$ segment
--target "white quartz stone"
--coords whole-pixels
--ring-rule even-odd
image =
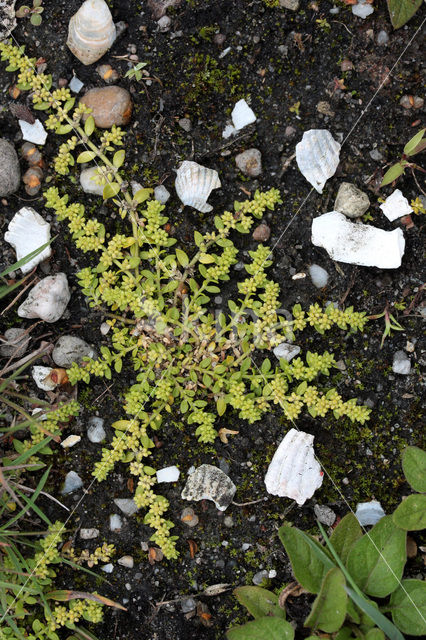
[[[77,76],[73,76],[72,80],[70,81],[69,86],[70,90],[75,93],[79,93],[82,88],[84,84]]]
[[[124,499],[114,499],[114,502],[118,507],[125,515],[130,516],[137,512],[138,508],[133,499],[126,498]]]
[[[160,185],[154,188],[154,198],[159,202],[162,204],[166,203],[170,197],[170,192],[162,185]]]
[[[229,124],[228,123],[225,128],[223,132],[222,131],[222,136],[224,139],[228,139],[229,138],[236,133],[237,130],[236,129],[233,125]]]
[[[239,130],[252,123],[256,122],[256,117],[254,113],[245,100],[241,98],[235,105],[231,115],[233,124],[236,130]]]
[[[61,446],[64,448],[71,448],[81,440],[81,436],[75,435],[70,435],[61,442]]]
[[[23,120],[18,120],[22,133],[23,139],[29,142],[39,145],[44,145],[48,135],[42,123],[37,119],[34,124],[30,124]]]
[[[17,312],[19,317],[28,318],[28,319],[39,318],[49,323],[55,322],[61,318],[71,297],[68,285],[67,277],[63,272],[58,274],[44,278],[31,289],[26,300],[20,305]]]
[[[320,289],[326,286],[328,282],[329,276],[328,272],[320,266],[316,264],[312,264],[309,268],[310,277],[315,287]]]
[[[301,349],[299,346],[287,343],[281,343],[273,349],[273,352],[276,357],[280,359],[284,359],[289,362],[296,356],[300,353]]]
[[[121,517],[117,514],[112,514],[109,519],[110,523],[110,530],[113,531],[117,531],[121,530],[122,526],[122,521]]]
[[[179,479],[180,473],[179,469],[175,466],[171,466],[161,469],[156,472],[157,480],[158,483],[175,482]]]
[[[75,471],[71,471],[66,474],[64,486],[61,492],[62,496],[68,494],[79,489],[83,486],[83,482],[79,476]]]
[[[83,190],[86,193],[103,196],[104,185],[96,184],[94,177],[98,175],[96,167],[90,167],[83,170],[80,175],[80,183]]]
[[[413,212],[413,210],[408,201],[403,195],[399,189],[396,189],[385,201],[380,207],[388,220],[393,221],[403,216],[408,215]]]
[[[397,268],[401,266],[401,259],[404,254],[405,242],[402,230],[398,229],[388,232],[366,224],[350,222],[344,215],[336,211],[332,211],[314,219],[312,225],[312,244],[324,248],[332,259],[337,261],[364,266],[373,266],[385,269]]]
[[[18,261],[47,243],[50,239],[50,224],[43,219],[32,207],[23,207],[13,217],[8,226],[8,230],[4,235],[4,239],[13,246],[16,252],[16,257]],[[51,249],[49,245],[40,253],[20,268],[23,273],[28,273],[37,265],[51,255]]]
[[[365,0],[359,0],[358,4],[352,6],[352,13],[356,16],[362,19],[364,19],[370,15],[374,12],[374,8],[369,4],[364,4]]]

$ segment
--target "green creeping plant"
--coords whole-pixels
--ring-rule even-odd
[[[361,638],[368,640],[403,640],[403,634],[423,637],[426,633],[426,582],[415,579],[402,579],[406,558],[406,532],[426,529],[426,452],[410,445],[402,453],[402,465],[406,479],[416,493],[403,500],[392,515],[385,516],[364,535],[355,516],[350,512],[340,521],[329,538],[320,523],[318,523],[325,545],[320,544],[315,538],[288,524],[279,529],[279,536],[290,560],[295,578],[306,591],[316,595],[311,611],[304,624],[313,634],[308,638],[315,638],[317,632],[325,632],[337,640]],[[285,619],[285,609],[280,607],[280,599],[276,594],[260,587],[238,587],[234,592],[238,599],[256,619],[242,626],[232,628],[227,634],[228,640],[293,640],[295,630]],[[392,620],[384,614],[390,614]]]
[[[250,424],[258,421],[278,404],[288,421],[294,421],[305,408],[314,417],[323,417],[329,412],[363,424],[369,417],[370,409],[357,403],[356,399],[344,400],[335,389],[320,389],[312,383],[316,378],[329,375],[336,362],[330,352],[312,353],[276,364],[266,357],[257,364],[253,352],[268,351],[309,327],[322,334],[336,326],[345,331],[362,331],[367,321],[366,315],[349,308],[342,310],[330,305],[324,311],[315,303],[305,312],[299,305],[293,306],[291,320],[280,314],[279,285],[268,277],[267,270],[273,263],[270,249],[262,244],[249,253],[249,260],[245,267],[247,277],[238,283],[238,292],[216,316],[212,309],[212,297],[220,293],[222,283],[230,280],[230,270],[238,260],[238,251],[232,239],[234,232],[249,233],[256,219],[282,202],[277,188],[255,193],[252,200],[234,203],[232,208],[213,218],[214,228],[206,233],[194,232],[194,248],[189,251],[176,246],[176,240],[167,233],[164,206],[150,198],[153,189],[143,188],[132,196],[122,173],[126,152],[121,148],[124,132],[117,127],[98,133],[89,109],[83,104],[74,107],[74,100],[67,89],[51,90],[51,76],[35,73],[33,62],[18,48],[0,42],[1,59],[8,61],[8,70],[18,73],[18,87],[32,91],[34,107],[48,112],[46,127],[69,138],[60,147],[55,163],[55,171],[64,176],[75,163],[97,161],[94,180],[104,186],[103,197],[115,203],[122,221],[122,232],[109,235],[103,223],[93,217],[87,218],[82,204],[70,201],[53,186],[45,192],[46,206],[52,208],[60,221],[66,221],[76,247],[95,256],[92,265],[79,272],[78,279],[91,307],[102,308],[112,328],[110,345],[100,347],[101,356],[96,360],[86,359],[81,366],[73,365],[67,372],[71,383],[89,382],[92,375],[110,379],[114,371],[120,375],[124,361],[134,369],[137,380],[124,395],[123,404],[126,417],[113,423],[116,434],[92,473],[99,482],[105,479],[117,463],[124,462],[138,479],[134,499],[138,507],[146,509],[145,521],[155,530],[151,540],[159,545],[167,558],[177,558],[176,537],[171,535],[173,523],[164,517],[169,505],[167,499],[154,493],[155,469],[147,463],[154,445],[152,435],[172,412],[183,425],[194,426],[199,442],[212,443],[217,435],[215,419],[233,411]],[[85,147],[75,158],[73,153],[81,144]]]

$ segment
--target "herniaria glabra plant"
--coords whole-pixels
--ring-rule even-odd
[[[79,282],[92,307],[106,308],[111,328],[111,348],[102,345],[100,359],[88,359],[80,366],[74,363],[68,371],[70,383],[89,382],[92,375],[111,379],[112,369],[119,373],[126,356],[136,373],[136,381],[124,395],[124,409],[128,417],[113,424],[116,434],[92,473],[98,481],[104,480],[118,462],[128,462],[131,473],[138,478],[134,499],[138,507],[147,509],[145,520],[155,531],[150,539],[160,546],[166,558],[177,558],[176,537],[170,534],[173,523],[164,518],[169,502],[154,492],[155,470],[145,463],[155,445],[149,433],[158,430],[166,416],[172,412],[189,425],[195,425],[195,434],[200,442],[211,443],[217,435],[214,422],[228,410],[238,412],[239,417],[251,423],[258,421],[276,405],[280,406],[288,420],[294,421],[305,406],[311,415],[323,417],[329,411],[362,423],[368,419],[370,410],[353,399],[344,401],[334,388],[323,393],[311,382],[321,374],[328,375],[335,362],[332,353],[307,353],[305,362],[299,356],[289,363],[282,359],[276,367],[266,357],[259,368],[252,358],[255,349],[267,351],[310,326],[322,334],[334,325],[346,331],[363,330],[367,320],[364,313],[337,309],[332,304],[323,311],[316,303],[306,312],[298,305],[293,307],[291,321],[279,315],[279,285],[268,278],[266,269],[272,264],[270,248],[262,245],[249,253],[251,262],[245,266],[247,278],[238,283],[238,299],[228,301],[229,310],[221,312],[216,319],[210,310],[211,296],[220,293],[220,284],[230,279],[230,270],[237,261],[238,250],[231,239],[232,232],[249,233],[255,220],[281,202],[278,190],[256,192],[252,200],[234,203],[234,209],[214,218],[215,230],[204,234],[194,231],[195,248],[191,256],[179,248],[171,248],[177,243],[165,230],[164,206],[150,197],[152,189],[141,189],[132,196],[120,171],[125,159],[125,150],[113,148],[122,144],[124,132],[117,126],[98,135],[90,110],[81,101],[76,107],[68,89],[51,90],[52,76],[35,72],[35,60],[25,56],[22,48],[0,43],[1,58],[8,61],[8,70],[18,73],[18,88],[32,91],[34,108],[49,111],[45,126],[59,134],[72,134],[60,147],[55,163],[57,173],[66,174],[75,161],[72,152],[78,145],[85,148],[76,159],[79,164],[95,160],[98,165],[96,181],[104,186],[104,200],[112,198],[123,220],[123,229],[130,222],[129,231],[110,235],[100,221],[85,218],[84,206],[60,194],[55,186],[45,192],[46,206],[53,208],[59,220],[66,220],[77,248],[98,255],[95,264],[78,272]]]

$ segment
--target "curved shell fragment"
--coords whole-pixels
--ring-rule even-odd
[[[221,186],[217,171],[202,166],[195,162],[189,161],[183,161],[177,171],[175,186],[177,194],[182,203],[204,213],[212,211],[213,207],[206,202],[213,189],[220,188]]]
[[[314,129],[305,132],[301,140],[296,146],[296,161],[300,171],[310,184],[320,193],[322,193],[324,185],[329,178],[333,176],[339,163],[339,157],[341,145],[333,139],[332,135],[328,130],[320,129],[318,130]]]
[[[101,58],[112,45],[116,38],[116,28],[113,22],[111,13],[108,6],[104,0],[86,0],[75,14],[71,18],[69,26],[67,45],[73,54],[85,65],[89,65]]]
[[[17,262],[30,253],[38,249],[50,240],[50,224],[43,219],[32,207],[23,207],[14,216],[8,226],[8,231],[4,234],[4,239],[13,246],[16,252]],[[28,273],[37,265],[51,255],[51,249],[49,245],[40,253],[25,264],[20,267],[22,273]]]

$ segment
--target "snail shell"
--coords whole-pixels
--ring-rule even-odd
[[[70,20],[67,45],[73,54],[85,65],[89,65],[101,58],[112,45],[116,38],[116,28],[113,22],[111,13],[107,5],[104,0],[86,0]]]
[[[317,488],[321,486],[323,479],[321,468],[315,457],[313,445],[314,436],[292,428],[286,435],[280,444],[273,457],[265,477],[265,482],[268,493],[293,499],[300,505],[304,504],[307,499],[311,498]]]
[[[201,212],[205,213],[210,211],[214,208],[206,202],[212,190],[221,186],[217,171],[202,166],[193,161],[183,161],[178,169],[175,184],[176,191],[181,202],[185,205],[192,207]]]
[[[296,161],[300,171],[311,185],[321,194],[327,180],[334,175],[339,163],[339,156],[341,145],[333,139],[332,135],[328,130],[320,129],[319,130],[313,129],[304,133],[302,139],[296,146]]]

